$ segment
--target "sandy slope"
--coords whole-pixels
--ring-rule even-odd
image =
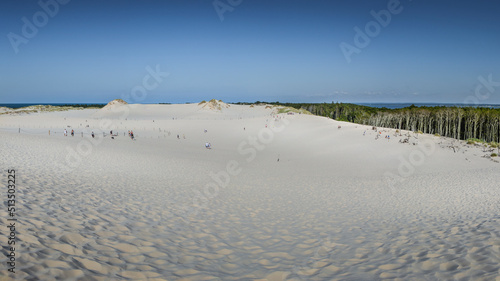
[[[314,116],[281,114],[275,119],[277,109],[233,105],[210,111],[193,103],[189,105],[123,105],[111,110],[81,110],[12,116],[0,114],[0,162],[6,182],[6,168],[16,168],[18,177],[19,253],[17,279],[107,280],[111,279],[158,280],[383,280],[500,280],[500,196],[498,180],[500,164],[486,158],[482,148],[469,146],[447,139],[425,135],[409,138],[418,145],[398,143],[404,136],[395,135],[395,130],[384,130],[380,139],[370,127],[336,121]],[[76,131],[75,137],[61,135],[64,128]],[[6,275],[6,258],[1,256],[2,275]],[[1,245],[7,246],[6,234],[2,228]],[[112,125],[118,135],[113,139],[108,135]],[[133,129],[136,141],[123,135]],[[212,144],[212,150],[203,148],[206,141]],[[97,139],[90,139],[90,131],[96,132]],[[457,153],[448,147],[455,142]]]

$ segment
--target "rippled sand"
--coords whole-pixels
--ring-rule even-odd
[[[435,149],[414,172],[395,183],[388,180],[384,173],[397,173],[400,157],[406,158],[420,147],[398,143],[398,138],[374,140],[375,133],[368,131],[364,137],[365,126],[342,123],[342,129],[337,129],[338,122],[311,116],[284,116],[290,123],[259,151],[251,162],[238,152],[238,146],[249,137],[257,136],[268,122],[270,111],[259,110],[257,116],[244,115],[240,118],[222,118],[212,113],[176,120],[153,116],[155,120],[130,120],[134,125],[143,124],[144,129],[136,129],[136,142],[122,136],[112,140],[107,138],[91,149],[72,170],[60,170],[67,156],[66,147],[77,147],[82,138],[43,134],[43,115],[24,116],[22,122],[37,134],[20,134],[0,130],[1,167],[16,168],[18,183],[18,257],[15,277],[20,280],[396,280],[500,280],[500,191],[498,181],[500,165],[483,157],[481,148],[461,146],[462,152],[456,153],[440,143],[448,140],[423,135],[437,145]],[[207,188],[208,183],[217,183],[211,175],[226,171],[229,161],[236,161],[241,171],[222,186]],[[87,110],[71,116],[65,122],[78,124],[92,112]],[[5,254],[1,256],[2,277],[7,278]],[[7,242],[5,229],[1,229],[0,244],[5,247]],[[0,127],[7,127],[12,120],[0,117]],[[65,113],[49,114],[46,120],[55,120]],[[213,150],[203,148],[206,138],[213,144]],[[186,135],[186,139],[175,139],[177,134]],[[6,217],[1,217],[2,224],[7,224]]]

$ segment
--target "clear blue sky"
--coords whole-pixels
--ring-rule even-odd
[[[72,0],[63,5],[55,0],[40,0],[49,4],[50,15],[35,1],[6,0],[0,2],[0,60],[0,103],[104,102],[123,97],[129,102],[142,103],[173,102],[194,102],[214,98],[230,102],[259,100],[289,102],[462,102],[475,93],[479,76],[500,82],[500,2],[487,0],[473,1],[444,1],[402,0],[386,26],[368,24],[375,20],[370,11],[387,10],[392,1],[338,1],[218,0],[232,9],[219,16],[212,0],[165,0],[121,1]],[[491,94],[483,87],[481,91],[482,103],[500,103],[500,86],[495,85]],[[355,44],[356,27],[364,30],[367,25],[372,27],[369,45]],[[155,69],[158,64],[160,71],[170,73],[160,83],[148,78],[147,66]],[[343,42],[358,49],[358,53],[351,54],[349,63],[340,46]],[[149,83],[149,90],[139,91],[144,79]],[[27,26],[32,24],[38,29],[34,32]],[[30,24],[23,22],[24,16]]]

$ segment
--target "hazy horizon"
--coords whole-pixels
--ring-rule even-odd
[[[412,105],[412,104],[420,106],[433,105],[447,105],[454,106],[452,105],[471,106],[500,106],[500,103],[456,103],[450,102],[446,103],[434,102],[346,102],[342,101],[320,102],[304,102],[296,101],[298,102],[276,101],[265,100],[259,101],[221,101],[230,104],[235,104],[242,103],[246,104],[259,103],[278,103],[287,104],[291,103],[300,104],[305,104],[309,103],[313,104],[330,103],[339,103],[365,105],[369,106],[372,105]],[[25,103],[17,102],[19,103],[13,102],[15,103],[0,103],[0,107],[8,105],[76,105],[90,105],[94,104],[99,105],[105,105],[110,102],[55,102],[51,103],[43,102],[23,102]],[[195,104],[199,103],[203,101],[209,101],[209,98],[204,100],[196,101],[174,102],[166,102],[144,103],[128,103],[131,104],[141,104],[145,105],[152,104],[170,104],[174,105],[179,104]]]

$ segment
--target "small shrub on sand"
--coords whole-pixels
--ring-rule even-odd
[[[475,144],[480,143],[478,144],[482,144],[486,143],[482,140],[474,138],[469,138],[471,139],[467,139],[467,144]]]
[[[497,153],[493,153],[492,152],[491,157],[497,157],[498,156]]]
[[[204,100],[200,102],[199,105],[201,105],[206,103],[208,103]]]
[[[300,114],[312,115],[313,114],[304,109],[298,109],[290,107],[281,107],[283,108],[278,108],[278,114],[285,113],[290,113],[288,112]]]
[[[435,132],[434,136],[439,137],[440,137],[440,134],[436,133]]]
[[[418,130],[417,132],[418,134],[422,134],[424,133],[420,130]]]
[[[498,148],[499,147],[499,143],[491,142],[490,141],[489,146],[492,148]]]

